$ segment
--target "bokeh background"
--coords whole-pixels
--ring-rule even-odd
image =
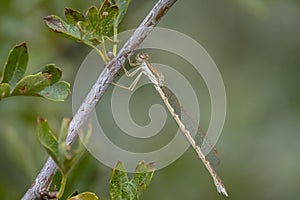
[[[300,2],[296,0],[184,0],[177,2],[159,24],[159,26],[177,30],[190,36],[204,46],[216,63],[223,77],[226,88],[228,103],[226,124],[217,145],[221,158],[221,163],[217,169],[227,187],[231,199],[299,199],[300,175],[300,161],[299,157],[300,147],[300,86],[299,82],[300,68]],[[72,117],[71,98],[62,103],[48,101],[40,98],[16,97],[2,100],[0,106],[0,199],[19,199],[29,187],[48,157],[36,137],[36,117],[41,116],[47,119],[54,130],[58,130],[62,117]],[[99,3],[91,0],[86,1],[34,0],[0,0],[0,69],[4,64],[9,50],[16,44],[24,41],[28,42],[30,57],[27,74],[34,72],[47,63],[55,63],[63,69],[64,79],[73,83],[76,72],[84,58],[90,52],[89,48],[56,35],[47,28],[42,19],[49,14],[63,15],[63,7],[71,7],[84,12],[90,5]],[[140,199],[225,199],[216,191],[208,174],[191,149],[171,165],[155,173],[151,185]],[[76,190],[81,191],[92,191],[103,197],[109,197],[109,182],[110,169],[97,162],[93,157],[86,153],[80,162],[71,172],[66,191],[69,194]],[[135,28],[155,3],[155,0],[142,1],[133,0],[119,31]]]

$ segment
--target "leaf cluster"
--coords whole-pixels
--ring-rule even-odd
[[[56,192],[41,191],[41,196],[45,195],[48,199],[50,194],[55,198],[59,199],[63,195],[68,173],[73,166],[75,165],[82,155],[84,151],[84,147],[83,143],[87,142],[90,136],[92,131],[90,123],[89,128],[87,132],[84,137],[83,142],[77,140],[75,144],[66,144],[66,137],[68,132],[70,119],[66,118],[62,121],[61,127],[58,139],[49,127],[48,122],[44,119],[38,117],[38,137],[40,142],[54,161],[62,175],[60,190]],[[83,137],[83,132],[78,133]]]
[[[2,76],[0,79],[0,100],[7,97],[20,95],[25,96],[38,96],[43,97],[50,100],[57,101],[62,101],[66,99],[70,92],[70,84],[64,81],[60,81],[62,74],[61,69],[57,67],[53,64],[49,64],[43,67],[37,72],[30,75],[24,76],[27,66],[29,57],[28,53],[28,49],[26,43],[22,43],[15,46],[10,52],[8,56],[2,72]]]
[[[124,17],[127,10],[129,4],[131,0],[118,0],[114,1],[110,0],[104,0],[99,8],[92,6],[87,10],[85,14],[81,13],[80,11],[69,8],[65,8],[65,20],[55,15],[50,15],[44,18],[45,22],[50,29],[55,32],[62,36],[75,41],[80,42],[93,48],[94,48],[105,62],[109,61],[109,57],[106,55],[106,51],[105,42],[107,39],[112,41],[113,43],[117,43],[116,35],[118,26]],[[101,44],[101,49],[99,49],[95,46]],[[109,39],[113,32],[114,39]],[[116,52],[113,52],[115,57]]]
[[[138,200],[142,192],[147,188],[150,183],[151,180],[154,173],[154,167],[153,163],[146,164],[144,161],[140,162],[136,168],[135,172],[132,179],[130,181],[129,179],[125,169],[124,165],[119,161],[116,166],[112,171],[110,181],[110,195],[112,200],[124,200],[122,199]]]
[[[70,145],[66,143],[66,138],[68,131],[70,119],[67,118],[63,119],[58,139],[50,128],[47,121],[41,118],[38,118],[38,137],[40,142],[55,162],[62,173],[63,174],[67,174],[81,156],[84,150],[84,146],[80,140],[75,144]],[[86,142],[91,134],[91,125],[88,130],[84,137],[84,142]],[[84,135],[81,131],[79,134]]]
[[[152,163],[147,164],[143,161],[139,163],[131,180],[129,180],[126,170],[122,162],[118,161],[116,167],[112,170],[111,174],[110,183],[110,196],[111,200],[139,200],[139,197],[146,188],[150,183],[154,173],[154,167]],[[94,193],[88,192],[83,192],[83,193],[67,198],[70,200],[98,200],[98,197]],[[99,199],[105,200],[105,198],[101,198]]]

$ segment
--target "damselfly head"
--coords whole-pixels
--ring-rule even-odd
[[[149,59],[149,55],[145,53],[139,53],[138,55],[137,53],[136,60],[136,61],[140,63],[144,61]]]

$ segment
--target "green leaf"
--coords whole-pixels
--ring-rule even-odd
[[[125,172],[125,168],[123,164],[119,161],[118,162],[116,166],[112,171],[110,181],[110,195],[112,200],[134,199],[135,195],[131,193],[134,193],[133,188],[129,183],[127,173]]]
[[[49,64],[43,67],[43,68],[38,71],[44,73],[42,74],[48,73],[49,75],[50,85],[51,85],[59,81],[62,75],[62,70],[54,65],[55,64]]]
[[[38,135],[40,143],[41,143],[56,163],[62,174],[64,178],[70,170],[80,158],[85,150],[84,146],[80,140],[77,140],[71,145],[66,144],[66,139],[69,127],[70,119],[66,118],[63,119],[59,135],[58,142],[56,136],[52,133],[46,120],[39,118],[38,121]],[[86,136],[83,138],[83,142],[87,140],[91,134],[92,130],[91,129],[91,125],[89,122],[89,125]]]
[[[81,21],[85,21],[85,18],[83,14],[79,11],[69,8],[65,8],[65,15],[67,23],[72,25],[76,25],[77,23],[77,22]]]
[[[36,96],[40,91],[44,89],[51,84],[50,83],[50,82],[48,74],[43,74],[41,71],[40,73],[32,75],[29,75],[25,77],[17,84],[12,93],[12,96],[16,95],[31,96]]]
[[[9,84],[5,83],[0,83],[0,100],[3,98],[7,97],[8,95],[9,97],[10,92],[10,88]]]
[[[92,45],[95,46],[101,43],[112,31],[113,26],[116,19],[118,15],[118,7],[115,5],[111,5],[110,0],[105,0],[102,4],[100,9],[94,6],[90,7],[87,12],[86,17],[78,11],[67,8],[65,11],[66,22],[57,16],[53,15],[48,16],[44,18],[45,21],[49,28],[65,37],[73,40],[78,41],[90,46]]]
[[[67,136],[70,122],[70,118],[64,118],[62,121],[60,130],[59,135],[58,143],[60,144],[61,143],[65,141]]]
[[[81,157],[84,152],[85,148],[84,148],[83,142],[86,142],[90,136],[92,131],[91,127],[92,127],[90,123],[89,124],[87,132],[84,138],[81,138],[83,141],[82,143],[80,139],[77,140],[71,145],[66,144],[66,137],[68,132],[69,124],[69,119],[65,118],[62,123],[59,139],[59,147],[58,145],[59,151],[59,168],[61,169],[62,173],[67,174],[70,170]],[[80,130],[79,135],[84,134]]]
[[[58,144],[56,136],[51,131],[47,121],[41,118],[39,118],[38,121],[38,137],[40,142],[47,151],[48,153],[57,164],[59,163],[58,154]]]
[[[78,23],[82,34],[82,38],[85,42],[87,44],[97,45],[100,44],[105,36],[109,36],[111,34],[114,22],[118,14],[118,10],[117,6],[111,6],[109,2],[108,0],[104,1],[100,9],[98,11],[98,8],[94,6],[90,7],[87,13],[86,20],[87,21],[80,22]]]
[[[55,101],[61,101],[65,100],[70,93],[70,84],[64,81],[58,82],[61,78],[62,74],[62,70],[53,64],[49,64],[45,66],[38,72],[34,74],[23,77],[25,72],[28,60],[28,52],[27,48],[26,43],[21,43],[23,44],[16,45],[10,52],[3,70],[3,76],[0,85],[0,100],[6,97],[19,95],[28,96],[41,96],[47,99]]]
[[[8,83],[12,89],[13,88],[14,88],[16,84],[20,81],[24,74],[27,66],[28,60],[28,52],[26,43],[22,43],[18,45],[17,45],[11,50],[9,54],[3,70],[3,75],[1,83]]]
[[[44,20],[50,29],[55,32],[66,38],[80,42],[82,41],[81,38],[81,33],[79,29],[76,25],[72,24],[71,25],[67,23],[57,16],[53,15],[51,15],[46,17],[45,16]]]
[[[68,199],[69,200],[98,200],[98,197],[93,193],[89,192],[86,192],[79,194]]]
[[[59,136],[58,144],[59,162],[59,167],[64,174],[66,174],[69,170],[72,167],[68,165],[70,164],[66,164],[66,161],[68,161],[72,159],[72,155],[68,154],[71,149],[70,145],[67,145],[65,141],[67,136],[69,127],[70,119],[68,118],[64,118],[62,122],[60,131]]]
[[[128,178],[127,174],[126,174],[124,165],[119,161],[118,162],[116,166],[113,170],[112,169],[110,184],[110,195],[112,200],[124,200],[122,199],[138,200],[141,193],[141,192],[145,190],[148,185],[149,185],[152,178],[154,172],[154,168],[153,164],[146,164],[144,161],[140,162],[135,171],[135,173],[133,179],[129,181]]]
[[[101,19],[99,28],[101,32],[100,33],[104,35],[109,36],[112,31],[114,24],[117,18],[119,13],[119,9],[118,6],[114,5],[111,4],[109,0],[104,0],[99,11],[100,16],[98,17]]]
[[[133,177],[132,181],[135,185],[139,194],[143,191],[147,189],[146,188],[150,183],[154,173],[154,167],[153,163],[146,164],[143,160],[142,162],[140,162],[135,171],[134,177]]]
[[[61,70],[57,68],[53,65],[47,65],[39,72],[35,74],[26,76],[18,82],[16,86],[12,92],[11,96],[17,95],[32,96],[36,96],[40,95],[38,93],[45,89],[47,87],[56,82],[60,79],[61,74]]]
[[[99,30],[98,29],[98,25],[100,22],[98,16],[99,16],[98,12],[99,12],[97,7],[93,6],[88,9],[86,19],[85,21],[82,21],[78,23],[82,36],[83,41],[84,41],[88,44],[96,45],[100,43],[102,39],[102,35],[98,35]]]
[[[60,81],[62,82],[55,83],[54,85],[47,87],[40,92],[38,94],[43,97],[50,100],[57,101],[63,101],[67,98],[70,93],[70,84],[64,81]]]
[[[115,0],[117,7],[118,5],[119,11],[119,12],[114,24],[114,27],[117,27],[123,19],[127,11],[129,5],[131,1],[132,0]]]

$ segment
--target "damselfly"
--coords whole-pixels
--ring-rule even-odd
[[[163,74],[156,69],[149,61],[148,62],[149,58],[148,54],[143,53],[136,56],[136,63],[132,63],[129,58],[130,66],[137,66],[137,69],[130,73],[123,67],[125,74],[129,77],[133,77],[139,72],[136,78],[129,87],[126,87],[121,85],[115,84],[116,85],[126,89],[133,90],[143,74],[147,76],[152,83],[162,99],[170,113],[176,122],[182,132],[186,138],[198,155],[198,156],[202,161],[209,172],[219,193],[223,194],[226,196],[228,196],[224,185],[214,169],[213,169],[212,165],[215,165],[218,160],[214,147],[207,157],[204,154],[200,147],[203,141],[204,134],[200,128],[195,129],[183,116],[178,107],[178,103],[176,97],[172,97],[173,93],[166,87],[164,85],[164,78]],[[191,136],[194,131],[196,133],[195,137]]]

